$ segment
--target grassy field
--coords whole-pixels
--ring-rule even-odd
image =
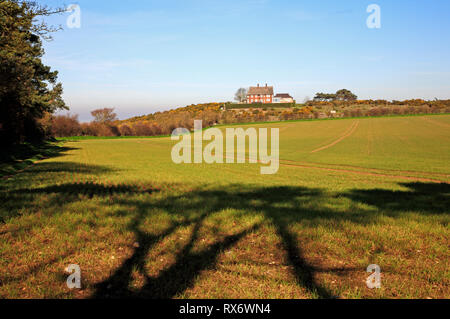
[[[0,180],[0,298],[104,298],[127,297],[166,298],[450,298],[449,246],[450,168],[450,115],[406,117],[258,124],[253,127],[280,127],[280,170],[275,176],[260,175],[260,164],[174,165],[170,159],[171,148],[175,143],[168,138],[136,139],[90,139],[64,143],[59,153],[52,152],[26,169]],[[67,276],[64,270],[69,264],[79,264],[82,272],[82,290],[69,290],[65,283]],[[379,264],[382,272],[382,288],[373,290],[366,287],[367,268],[369,264]]]

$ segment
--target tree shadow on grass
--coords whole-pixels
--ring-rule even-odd
[[[41,160],[54,157],[62,156],[65,152],[76,149],[76,148],[64,146],[60,146],[49,142],[45,142],[40,144],[36,144],[24,143],[7,149],[3,149],[0,155],[0,177],[9,176],[23,169],[32,164],[36,160]]]
[[[314,277],[314,267],[306,262],[296,239],[288,229],[288,224],[302,218],[297,206],[293,205],[299,197],[321,196],[321,191],[298,187],[275,187],[251,189],[244,189],[242,185],[235,185],[223,190],[197,190],[178,196],[173,196],[152,204],[152,208],[164,209],[170,214],[176,214],[181,211],[190,212],[197,211],[200,216],[169,227],[166,232],[159,236],[148,235],[139,229],[139,225],[150,207],[141,206],[134,220],[130,225],[130,229],[134,232],[139,243],[144,242],[108,279],[97,285],[93,298],[146,298],[159,299],[172,298],[181,293],[193,285],[195,279],[202,270],[214,268],[220,253],[232,247],[241,239],[252,232],[258,229],[261,225],[257,223],[232,235],[227,236],[199,252],[194,252],[193,248],[198,236],[198,232],[204,219],[226,209],[234,209],[242,211],[244,215],[256,215],[262,212],[265,218],[274,223],[290,262],[294,267],[295,276],[298,284],[321,298],[329,298],[333,295],[326,289],[317,284]],[[193,229],[190,240],[177,255],[174,263],[154,277],[148,276],[145,271],[146,258],[152,247],[158,242],[175,232],[178,227],[193,225]],[[139,271],[145,278],[146,283],[138,290],[130,288],[132,281],[131,276],[133,269]],[[127,206],[135,206],[139,204],[128,201],[121,204]],[[312,217],[315,212],[308,212],[308,216]],[[277,204],[283,204],[283,207],[277,208]],[[189,201],[184,200],[189,196]],[[289,208],[285,206],[291,204]]]
[[[450,184],[444,183],[426,183],[415,182],[411,183],[400,183],[399,185],[410,189],[406,191],[399,190],[397,191],[382,189],[373,189],[365,190],[355,189],[348,192],[344,195],[353,201],[362,203],[376,207],[395,217],[400,212],[411,211],[415,211],[427,214],[448,214],[450,211]]]
[[[137,239],[140,245],[131,257],[126,260],[118,270],[106,280],[96,285],[96,291],[92,298],[137,298],[166,299],[171,298],[183,292],[191,286],[197,276],[204,270],[214,268],[218,257],[221,252],[230,248],[248,234],[257,229],[259,225],[255,225],[236,234],[227,236],[223,239],[209,246],[200,252],[194,252],[192,250],[198,238],[198,234],[202,221],[206,215],[200,217],[186,222],[174,224],[161,235],[157,236],[148,235],[142,232],[137,232]],[[158,276],[152,277],[147,275],[145,269],[147,255],[153,246],[174,232],[177,228],[190,225],[194,223],[194,228],[189,241],[177,255],[174,263],[170,266],[160,272]],[[145,276],[145,285],[137,291],[130,289],[132,279],[132,271],[135,269]]]
[[[120,207],[114,214],[119,217],[129,217],[128,230],[134,233],[135,239],[139,244],[131,255],[104,281],[96,285],[92,298],[149,298],[156,299],[176,297],[194,285],[196,279],[202,271],[216,268],[220,254],[236,245],[239,241],[251,233],[257,231],[265,222],[273,225],[283,248],[286,253],[287,261],[292,265],[296,283],[318,298],[330,298],[334,297],[330,290],[317,281],[317,276],[325,268],[308,262],[298,233],[292,230],[293,226],[303,223],[312,227],[319,225],[325,225],[330,221],[337,222],[350,222],[363,225],[377,223],[381,210],[386,211],[394,217],[400,217],[403,212],[412,210],[428,214],[444,214],[448,206],[449,184],[410,183],[402,185],[410,189],[406,191],[374,190],[353,190],[335,195],[350,198],[353,202],[368,204],[377,208],[370,210],[359,209],[343,210],[327,205],[331,197],[321,189],[291,186],[264,187],[247,185],[229,185],[225,188],[209,187],[198,188],[188,192],[176,191],[153,198],[149,195],[143,199],[140,195],[145,193],[151,195],[159,189],[151,186],[144,188],[133,185],[107,185],[92,183],[66,183],[42,187],[33,187],[4,191],[5,196],[2,200],[9,201],[12,213],[19,211],[30,196],[38,196],[42,194],[53,194],[57,200],[67,203],[83,200],[87,197],[108,198],[110,204]],[[179,230],[186,227],[192,228],[189,239],[175,256],[174,262],[154,276],[150,276],[146,271],[149,253],[159,244]],[[201,250],[194,249],[199,240],[199,232],[206,219],[230,210],[238,213],[227,216],[225,223],[241,222],[240,218],[262,216],[262,221],[249,225],[242,223],[237,231],[218,239]],[[159,233],[150,233],[144,230],[144,225],[155,210],[162,211],[171,217],[171,224]],[[53,172],[76,170],[77,168],[48,163],[45,170]],[[133,273],[136,269],[144,278],[144,284],[138,289],[132,289]],[[106,167],[86,167],[83,172],[88,174],[108,170]],[[110,196],[116,194],[125,194],[114,199]],[[336,269],[336,273],[342,273],[342,269]]]
[[[95,176],[99,176],[106,173],[113,172],[113,170],[105,166],[83,164],[71,162],[46,162],[37,164],[9,179],[0,180],[0,202],[2,206],[0,210],[0,223],[4,223],[8,219],[22,214],[22,212],[33,212],[37,208],[42,210],[55,206],[62,206],[75,201],[79,201],[80,197],[84,195],[91,198],[95,195],[104,196],[117,193],[130,193],[137,194],[141,190],[135,185],[103,185],[92,182],[85,182],[65,183],[57,184],[69,176],[76,174]],[[39,202],[40,207],[36,206],[36,201],[43,195],[50,195],[52,199],[45,203]],[[48,184],[53,181],[55,184],[43,187],[38,186],[42,181]],[[152,191],[145,188],[145,192]]]
[[[61,162],[54,162],[46,162],[40,163],[32,168],[23,172],[24,174],[33,175],[44,173],[52,173],[56,175],[63,173],[79,174],[94,175],[99,175],[115,171],[110,168],[104,166],[87,164],[81,164],[77,162],[71,162],[67,161]]]
[[[212,245],[200,252],[193,252],[192,249],[202,222],[206,217],[226,209],[233,209],[241,211],[246,215],[262,213],[267,221],[272,222],[287,254],[288,261],[293,267],[297,284],[319,298],[334,298],[333,294],[325,287],[321,286],[316,279],[317,274],[324,271],[324,268],[308,263],[296,234],[289,230],[291,226],[305,221],[318,225],[329,220],[338,221],[349,221],[359,224],[367,224],[376,223],[379,216],[378,211],[355,210],[342,212],[320,205],[312,209],[308,204],[311,201],[328,200],[322,190],[303,187],[251,187],[240,185],[235,185],[222,189],[199,189],[183,195],[167,198],[163,201],[153,203],[152,208],[164,208],[170,213],[197,210],[202,216],[169,227],[161,236],[153,236],[139,230],[140,219],[146,215],[146,206],[140,206],[139,217],[129,226],[136,234],[138,241],[144,242],[109,278],[97,285],[93,298],[173,298],[193,285],[196,277],[202,270],[214,268],[219,254],[225,249],[229,249],[245,236],[260,227],[259,223]],[[414,189],[414,195],[407,191],[393,192],[398,206],[394,207],[385,204],[392,209],[392,216],[400,216],[403,211],[412,208],[426,211],[430,214],[441,213],[436,208],[447,204],[448,185],[440,185],[420,183],[406,185]],[[148,276],[145,271],[146,258],[153,246],[171,234],[179,227],[194,224],[190,240],[178,254],[174,263],[156,276]],[[371,198],[378,203],[385,202],[387,193],[382,193],[378,190],[359,191],[355,190],[344,195],[365,194],[366,202]],[[146,283],[139,290],[131,289],[133,269],[137,269],[145,278]],[[433,207],[425,206],[423,202],[431,194],[436,203]],[[327,268],[340,276],[349,269]],[[133,206],[137,203],[128,202],[122,204]],[[190,203],[183,200],[186,196],[190,198]]]

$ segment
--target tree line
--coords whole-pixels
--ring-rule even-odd
[[[450,100],[444,100],[426,101],[418,100],[400,101],[368,100],[327,102],[319,101],[311,101],[299,107],[283,108],[269,108],[225,109],[226,103],[213,103],[192,105],[168,111],[155,113],[123,120],[118,120],[113,108],[105,108],[92,111],[93,120],[88,123],[79,123],[77,115],[54,115],[48,114],[43,121],[43,125],[47,130],[47,135],[56,137],[85,136],[147,136],[170,135],[174,129],[182,127],[193,130],[194,120],[203,120],[203,127],[210,127],[219,124],[225,124],[293,120],[308,119],[374,116],[424,114],[450,113]]]

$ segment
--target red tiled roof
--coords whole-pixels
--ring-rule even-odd
[[[274,93],[273,86],[258,86],[256,87],[250,87],[248,91],[248,95],[273,95]]]
[[[276,95],[275,94],[275,98],[291,98],[293,97],[286,93],[280,93]]]

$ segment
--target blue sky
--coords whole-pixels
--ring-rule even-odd
[[[79,114],[82,121],[90,120],[89,111],[99,107],[114,107],[121,119],[196,103],[218,101],[232,101],[236,89],[260,83],[273,85],[278,93],[289,93],[300,102],[318,92],[333,92],[342,88],[350,89],[361,98],[405,99],[410,98],[450,98],[450,0],[421,1],[417,0],[348,0],[344,1],[326,0],[291,1],[285,0],[228,0],[224,1],[202,0],[158,1],[82,0],[67,3],[79,4],[81,11],[81,28],[67,28],[66,23],[69,13],[52,18],[49,22],[63,25],[64,30],[54,35],[54,40],[45,44],[46,55],[44,61],[58,71],[65,90],[64,97],[72,112]],[[369,15],[366,11],[369,4],[378,4],[381,9],[381,29],[369,29],[365,23]],[[57,0],[42,1],[54,6],[65,4]]]

